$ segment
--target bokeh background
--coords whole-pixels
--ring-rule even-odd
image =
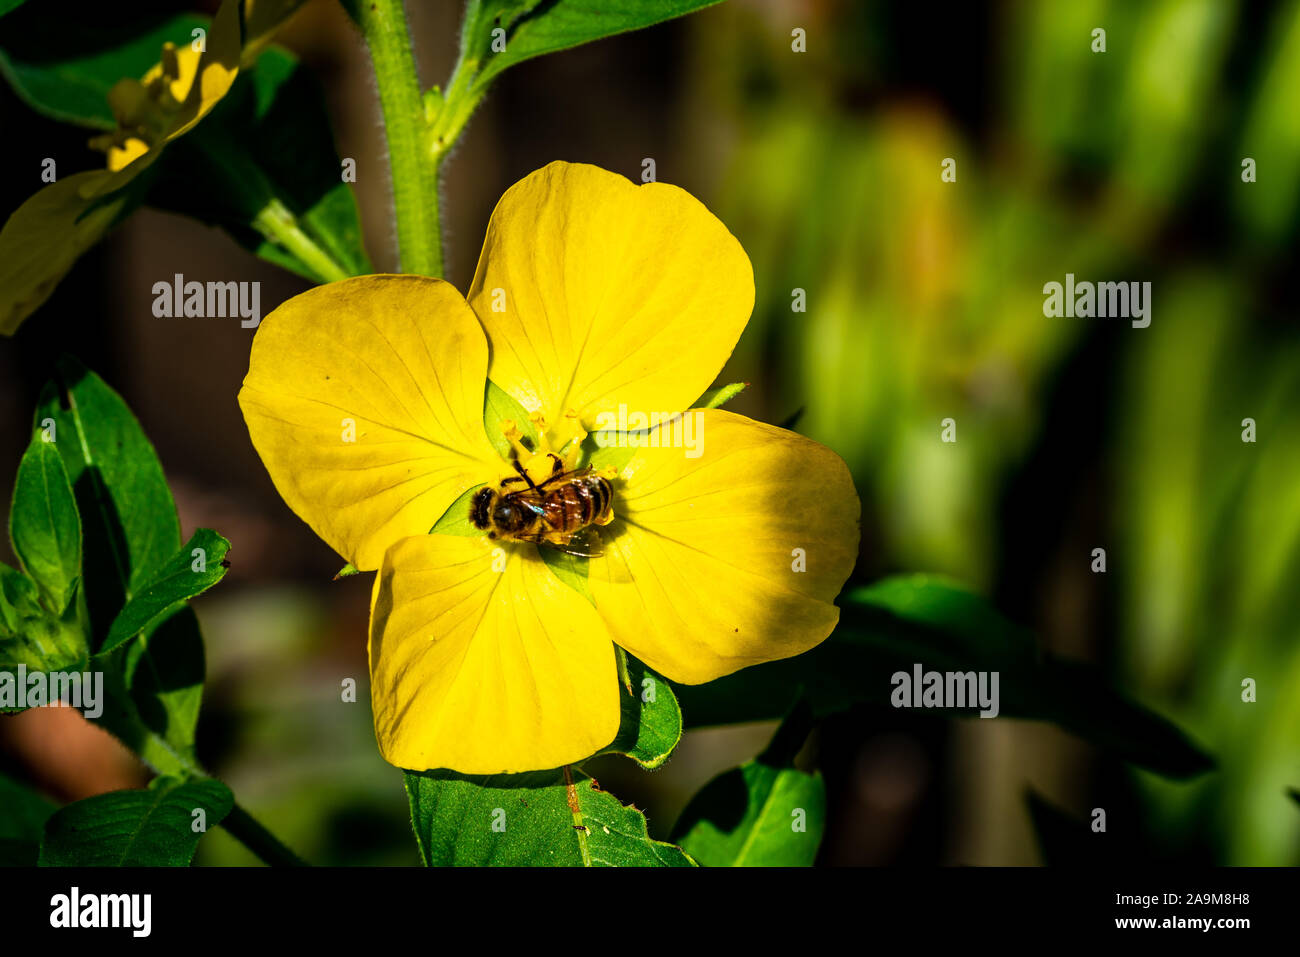
[[[518,178],[554,159],[591,162],[639,179],[643,161],[705,201],[741,240],[756,267],[756,313],[721,380],[754,383],[733,408],[769,422],[787,422],[842,453],[863,496],[863,545],[855,581],[911,570],[947,572],[985,593],[1056,653],[1099,663],[1120,687],[1185,728],[1220,764],[1193,782],[1168,782],[1123,766],[1052,726],[1012,721],[948,721],[868,708],[831,720],[808,749],[828,780],[830,813],[821,864],[1082,864],[1146,860],[1291,865],[1300,860],[1300,808],[1286,790],[1300,785],[1300,346],[1296,251],[1300,174],[1300,3],[1214,0],[1069,0],[938,5],[837,0],[731,0],[692,17],[525,63],[505,73],[473,120],[443,179],[450,280],[466,289],[495,199]],[[199,755],[275,833],[316,863],[416,864],[400,774],[378,758],[370,726],[365,649],[369,576],[331,582],[342,562],[283,505],[252,449],[235,402],[252,336],[234,320],[154,319],[151,285],[172,277],[261,280],[263,313],[306,286],[196,222],[142,209],[85,258],[13,340],[0,340],[0,493],[7,500],[38,392],[60,353],[71,350],[124,394],[154,441],[179,503],[184,534],[209,525],[233,541],[230,576],[196,604],[209,656]],[[374,86],[360,38],[333,0],[313,0],[279,36],[323,81],[341,156],[355,158],[367,248],[378,269],[396,268],[387,168]],[[66,800],[144,782],[145,772],[109,738],[66,710],[37,710],[0,722],[0,768]],[[772,726],[692,731],[665,769],[648,774],[615,757],[591,767],[604,786],[647,811],[653,833],[665,837],[686,800],[710,778],[759,751]],[[0,90],[9,173],[0,183],[5,215],[38,188],[41,158],[59,156],[60,175],[101,164],[82,132],[41,119]],[[1153,282],[1151,326],[1042,316],[1043,283],[1077,278]],[[449,0],[410,0],[409,9],[424,85],[445,81],[454,60],[460,5]],[[253,863],[219,828],[200,845],[200,864]],[[1098,807],[1108,810],[1105,841],[1053,840]],[[339,702],[344,677],[358,679],[358,704]],[[940,421],[955,418],[959,441],[940,443]],[[1256,160],[1258,182],[1242,183],[1242,158]],[[1089,570],[1096,547],[1107,549],[1107,572]],[[1241,702],[1245,677],[1258,682],[1258,701]],[[945,157],[956,159],[957,182],[940,181]],[[793,29],[806,30],[807,53],[791,51]],[[1106,29],[1106,53],[1091,52],[1095,27]],[[792,290],[806,291],[807,312],[792,312]],[[1257,421],[1257,442],[1241,441],[1246,417]]]

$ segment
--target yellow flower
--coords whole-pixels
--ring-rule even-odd
[[[239,69],[240,39],[238,0],[225,0],[200,50],[195,48],[196,41],[179,48],[171,43],[164,44],[160,61],[141,79],[120,79],[109,92],[108,99],[117,123],[115,132],[91,140],[91,145],[107,153],[107,167],[110,172],[118,172],[134,164],[143,167],[149,164],[167,143],[187,132],[212,110],[233,84]]]
[[[239,70],[240,48],[240,0],[224,0],[204,39],[204,51],[196,51],[191,42],[179,48],[166,43],[160,62],[141,79],[122,79],[110,90],[109,99],[118,127],[114,132],[93,139],[91,145],[106,152],[107,168],[74,174],[43,188],[11,215],[0,235],[0,334],[10,335],[45,301],[79,257],[116,223],[127,207],[134,180],[154,162],[166,144],[187,132],[216,106],[233,84]]]
[[[612,479],[612,519],[600,529],[604,552],[587,560],[587,595],[559,578],[534,544],[482,534],[428,534],[451,507],[465,526],[478,487],[522,489],[519,467],[541,486],[559,458],[572,468],[577,444],[594,428],[687,409],[718,375],[748,320],[755,299],[751,265],[739,243],[703,205],[679,188],[663,184],[637,185],[593,166],[553,163],[510,188],[493,214],[467,303],[448,282],[414,276],[369,276],[318,287],[283,304],[262,321],[239,400],[254,444],[283,498],[323,539],[361,570],[376,570],[369,646],[376,739],[386,760],[402,768],[488,773],[547,769],[584,759],[613,742],[621,716],[616,644],[675,682],[702,683],[757,663],[801,653],[825,639],[839,619],[834,600],[856,561],[860,505],[846,467],[834,452],[801,436],[721,410],[697,410],[648,430]],[[531,449],[506,425],[518,462],[505,461],[484,429],[484,391],[489,378],[522,405],[540,425],[539,445]]]

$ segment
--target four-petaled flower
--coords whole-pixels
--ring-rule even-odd
[[[594,166],[553,163],[510,188],[493,214],[467,302],[448,282],[415,276],[369,276],[317,287],[283,304],[262,321],[239,400],[254,444],[285,502],[328,543],[360,570],[378,570],[372,594],[369,653],[375,731],[383,756],[397,767],[491,773],[547,769],[584,759],[612,742],[621,719],[616,645],[673,681],[700,684],[754,664],[801,653],[828,637],[839,617],[833,600],[854,566],[860,505],[847,468],[834,451],[794,433],[718,409],[692,410],[688,429],[679,416],[714,381],[735,345],[754,306],[753,270],[740,244],[704,206],[680,188],[656,183],[640,186]],[[536,544],[488,536],[467,522],[477,487],[518,491],[526,480],[542,487],[554,469],[575,467],[587,432],[638,416],[655,419],[611,476],[613,520],[600,529],[603,552],[586,560],[586,592],[559,577]],[[489,378],[532,415],[540,438],[529,448],[516,423],[505,423],[515,460],[484,429],[484,401]],[[429,533],[445,517],[458,521],[462,534]]]

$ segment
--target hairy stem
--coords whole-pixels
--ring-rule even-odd
[[[373,63],[387,139],[398,239],[401,271],[441,278],[443,267],[437,187],[437,163],[429,163],[429,135],[403,0],[349,0],[345,5],[361,29]]]

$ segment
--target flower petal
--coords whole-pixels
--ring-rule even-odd
[[[485,538],[427,535],[401,540],[386,555],[372,598],[370,653],[372,705],[379,748],[388,762],[413,771],[446,768],[473,775],[548,769],[587,758],[614,740],[619,725],[620,707],[616,660],[609,634],[590,604],[557,579],[539,559],[533,546],[497,549]]]
[[[610,526],[603,557],[590,561],[589,590],[616,643],[671,680],[692,684],[707,682],[752,664],[792,656],[813,647],[830,634],[840,614],[832,603],[854,566],[858,549],[860,504],[845,462],[830,449],[797,434],[721,410],[694,410],[682,418],[695,420],[691,427],[661,425],[646,437],[659,448],[640,447],[615,482],[615,524]],[[688,447],[670,447],[673,427]]]
[[[543,411],[551,422],[572,409],[591,427],[601,413],[615,413],[620,402],[633,411],[674,413],[685,409],[713,382],[734,347],[753,309],[754,287],[751,264],[739,243],[700,202],[679,187],[658,183],[636,186],[625,178],[590,165],[555,162],[528,176],[508,190],[494,210],[469,297],[493,345],[490,378],[532,411]]]
[[[241,60],[241,66],[246,67],[252,66],[260,52],[268,45],[276,32],[305,4],[307,0],[245,0],[245,15],[243,45]]]
[[[500,475],[501,462],[484,434],[482,423],[488,349],[479,324],[458,292],[449,283],[420,276],[380,276],[355,278],[317,287],[282,304],[262,321],[252,345],[250,368],[239,397],[252,440],[283,499],[328,543],[361,570],[377,569],[387,547],[405,536],[427,533],[460,492]]]
[[[81,255],[108,232],[131,200],[124,190],[97,202],[95,196],[113,185],[123,185],[121,178],[103,170],[94,170],[69,176],[45,187],[25,201],[9,218],[0,232],[0,335],[12,335],[29,315],[42,305]]]
[[[213,109],[233,85],[239,71],[241,46],[239,0],[224,0],[213,20],[205,40],[203,52],[198,53],[191,43],[175,49],[175,68],[169,71],[168,54],[164,52],[164,61],[146,76],[146,81],[156,74],[175,78],[171,82],[172,95],[183,105],[166,137],[167,142],[188,131]]]

